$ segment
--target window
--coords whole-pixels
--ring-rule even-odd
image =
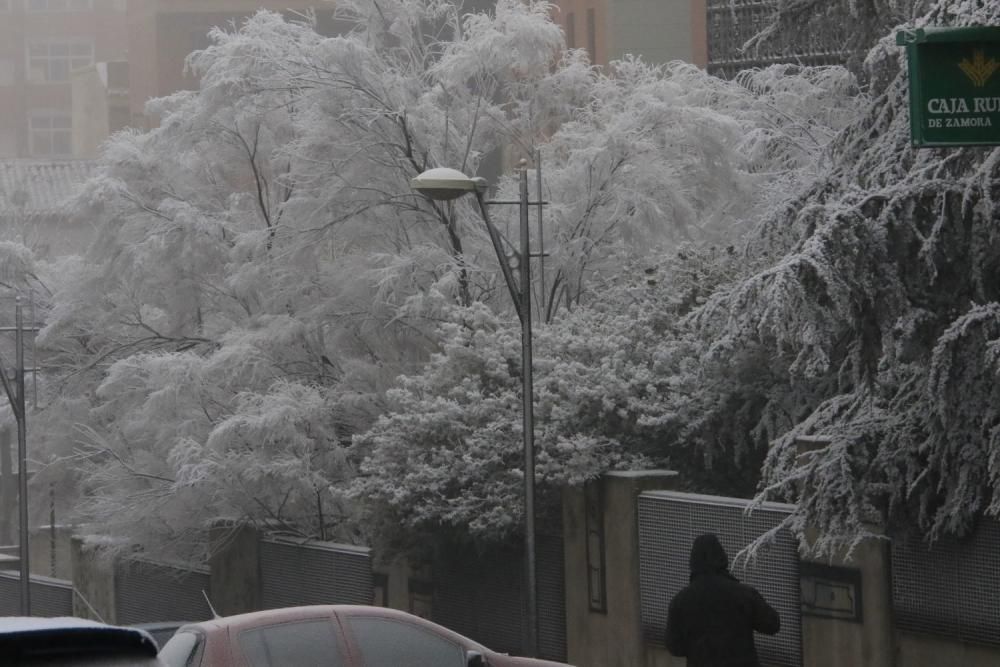
[[[0,86],[12,86],[15,82],[15,62],[11,59],[0,57]]]
[[[35,112],[29,117],[30,140],[30,152],[33,157],[66,157],[72,155],[72,121],[69,113],[55,111],[48,111],[44,112]]]
[[[0,159],[5,158],[17,157],[17,143],[16,134],[11,130],[5,130],[0,127]]]
[[[70,74],[73,70],[89,66],[93,63],[94,47],[92,42],[36,42],[28,44],[28,70],[30,82],[69,82]]]
[[[286,667],[292,665],[306,667],[339,667],[346,664],[335,634],[331,619],[321,618],[280,624],[243,631],[239,635],[239,644],[251,667]]]
[[[349,623],[366,665],[406,665],[410,667],[466,667],[465,649],[444,637],[434,634],[432,630],[409,623],[392,619],[372,616],[356,616],[350,618]]]
[[[388,583],[389,579],[388,574],[379,572],[373,572],[372,576],[373,584],[373,604],[377,606],[388,607],[389,603],[388,595],[389,591]]]
[[[422,618],[429,618],[431,613],[433,597],[433,586],[430,582],[412,578],[408,579],[409,605],[408,612]]]
[[[93,10],[93,0],[26,0],[26,11],[34,13],[47,13],[81,11]]]
[[[596,63],[596,18],[594,9],[592,8],[587,10],[586,20],[587,18],[587,47],[591,63]]]
[[[576,49],[575,26],[575,13],[569,12],[566,17],[566,44],[569,49]]]
[[[589,605],[591,611],[607,613],[606,594],[606,572],[604,522],[604,500],[601,478],[584,483],[585,513],[585,519],[587,538],[587,546],[586,553],[587,557],[588,579]]]

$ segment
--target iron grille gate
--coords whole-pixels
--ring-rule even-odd
[[[208,568],[193,568],[142,559],[133,558],[118,560],[115,570],[115,597],[116,623],[123,625],[152,622],[175,621],[193,622],[211,619],[212,613],[205,598],[210,588],[210,576]]]
[[[40,576],[32,575],[29,584],[32,616],[73,616],[73,582]],[[0,574],[0,616],[20,616],[20,577],[18,573],[4,572]]]
[[[369,548],[323,542],[304,542],[278,538],[267,538],[260,541],[261,601],[265,609],[314,604],[372,604],[374,593],[371,552]]]
[[[761,549],[755,559],[737,558],[737,554],[759,537],[779,524],[791,510],[791,506],[767,502],[748,513],[749,501],[745,500],[665,491],[652,491],[640,494],[638,509],[641,616],[647,640],[662,646],[669,600],[689,581],[689,553],[694,538],[701,533],[716,533],[730,557],[732,573],[761,592],[781,616],[781,631],[775,636],[757,635],[756,642],[761,663],[769,667],[798,667],[802,666],[801,601],[797,540],[789,533],[780,530],[773,542]]]
[[[797,40],[810,46],[795,47],[782,33],[750,52],[743,51],[743,45],[771,21],[777,4],[772,0],[708,0],[706,10],[708,45],[708,72],[724,78],[733,78],[739,71],[779,63],[793,63],[803,65],[843,65],[852,54],[844,48],[847,43],[846,21],[829,20],[824,22],[822,30],[808,26],[802,28],[811,30],[810,40]]]
[[[993,520],[983,520],[973,535],[963,541],[953,537],[943,537],[930,546],[915,536],[893,539],[891,549],[892,595],[894,624],[897,629],[917,633],[944,636],[955,639],[1000,646],[1000,608],[997,604],[1000,587],[1000,524]]]
[[[461,556],[437,560],[434,565],[432,620],[498,651],[523,655],[524,585],[524,556],[521,547],[502,547],[479,553],[471,551]],[[536,543],[536,563],[538,618],[538,647],[541,658],[560,661],[566,661],[566,627],[563,543],[561,536],[538,535]]]

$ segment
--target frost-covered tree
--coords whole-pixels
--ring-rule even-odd
[[[831,152],[832,170],[770,217],[751,235],[750,251],[755,260],[745,277],[718,291],[690,319],[708,343],[702,355],[702,370],[752,368],[755,379],[767,378],[752,414],[756,429],[775,441],[765,464],[763,497],[780,497],[797,503],[790,526],[803,534],[809,525],[819,529],[818,549],[825,550],[848,544],[872,530],[917,529],[929,536],[970,531],[980,516],[998,513],[996,456],[1000,419],[997,406],[1000,295],[995,277],[1000,269],[1000,238],[997,234],[1000,151],[979,148],[917,149],[910,147],[906,68],[903,52],[887,36],[872,50],[867,61],[871,100],[867,113],[838,139]],[[1000,20],[996,3],[941,0],[916,25],[990,25]],[[749,385],[741,381],[705,400],[706,418],[724,413],[726,403]],[[799,436],[813,436],[803,448]]]
[[[303,535],[343,537],[358,503],[415,528],[443,522],[474,536],[505,534],[516,515],[517,388],[514,316],[481,220],[471,203],[435,204],[411,193],[408,180],[430,166],[453,166],[475,174],[487,154],[543,154],[551,294],[539,338],[540,476],[551,487],[645,458],[715,465],[742,447],[738,435],[757,413],[749,408],[722,415],[738,396],[688,420],[702,404],[689,397],[699,339],[683,318],[744,261],[739,250],[665,271],[675,281],[687,270],[703,279],[679,301],[666,289],[663,303],[634,291],[625,268],[655,265],[657,255],[681,242],[726,244],[801,184],[828,172],[825,148],[866,100],[844,69],[776,67],[723,83],[683,64],[659,68],[624,60],[608,74],[592,70],[578,51],[566,52],[547,3],[501,0],[490,15],[461,15],[454,3],[435,0],[346,0],[336,9],[354,30],[333,38],[261,11],[237,30],[212,32],[213,46],[190,57],[201,87],[151,103],[162,124],[148,133],[122,132],[108,143],[103,168],[80,202],[103,222],[101,236],[84,259],[64,267],[41,340],[53,359],[51,460],[73,473],[84,520],[166,554],[197,557],[208,521],[223,518],[261,522]],[[730,386],[721,356],[713,385],[698,385],[703,399]],[[510,194],[513,179],[500,179],[500,195]],[[502,229],[515,213],[496,211]],[[670,448],[681,441],[710,446]]]
[[[735,246],[686,246],[655,259],[619,256],[619,272],[592,290],[586,303],[534,332],[534,354],[536,471],[543,527],[559,498],[550,491],[581,483],[611,469],[665,466],[680,471],[685,489],[743,496],[753,494],[768,443],[768,433],[758,427],[758,407],[765,402],[777,374],[757,374],[763,359],[735,368],[702,359],[705,343],[691,319],[718,287],[729,285],[745,272],[744,259]],[[523,465],[518,326],[480,307],[442,309],[444,346],[417,375],[404,377],[388,394],[386,411],[367,432],[354,438],[354,454],[362,460],[349,494],[363,501],[369,524],[378,537],[420,537],[442,532],[478,541],[502,540],[521,530]]]
[[[845,69],[774,67],[727,83],[683,64],[658,69],[630,60],[614,64],[615,75],[596,77],[589,103],[574,113],[542,148],[552,233],[545,246],[554,256],[545,322],[535,330],[537,477],[543,491],[586,480],[610,468],[661,463],[684,470],[688,483],[706,490],[751,493],[756,476],[745,473],[761,464],[766,439],[740,457],[710,432],[751,428],[746,409],[705,425],[687,412],[691,406],[688,361],[699,349],[677,323],[741,262],[735,250],[698,250],[706,241],[739,238],[747,221],[780,200],[781,193],[821,171],[825,146],[853,117],[861,98]],[[520,529],[522,468],[519,357],[519,333],[511,315],[501,320],[479,308],[439,307],[441,348],[426,367],[389,392],[385,414],[354,442],[362,473],[350,492],[365,503],[375,525],[424,531],[449,530],[479,539],[498,539]],[[680,242],[693,244],[676,264],[658,269],[662,254]]]
[[[575,111],[542,148],[546,170],[545,198],[553,201],[545,249],[553,248],[554,260],[549,266],[548,321],[560,307],[570,308],[584,300],[592,278],[620,271],[621,252],[639,256],[649,249],[685,243],[716,242],[737,237],[774,199],[815,174],[827,143],[856,115],[860,99],[852,75],[840,68],[806,68],[780,66],[743,73],[735,83],[722,81],[693,66],[679,63],[657,68],[631,59],[613,63],[613,74],[596,77],[588,103]]]
[[[622,378],[642,378],[642,369],[658,371],[649,387],[612,390],[618,375],[606,365],[612,354],[590,360],[608,405],[617,407],[616,396],[628,396],[627,424],[649,428],[635,450],[623,445],[629,429],[603,434],[625,453],[674,462],[696,476],[698,457],[711,469],[702,485],[718,484],[720,473],[741,465],[747,482],[763,479],[761,497],[795,501],[797,508],[787,525],[805,536],[808,527],[818,528],[817,548],[826,551],[850,544],[871,530],[920,530],[931,538],[944,532],[966,533],[983,514],[997,514],[996,481],[998,345],[997,272],[1000,255],[996,230],[999,153],[984,149],[916,150],[909,145],[904,56],[888,36],[874,48],[867,59],[865,109],[816,161],[805,161],[805,179],[768,181],[775,196],[755,202],[764,209],[752,231],[688,307],[672,306],[663,293],[644,302],[641,314],[660,312],[662,343],[637,350],[627,335],[611,345],[631,359]],[[478,403],[482,388],[452,396],[435,382],[444,374],[483,357],[480,345],[471,340],[436,361],[430,374],[404,382],[390,411],[359,443],[375,452],[368,459],[398,472],[410,464],[422,470],[418,480],[397,475],[381,500],[402,522],[462,523],[480,498],[463,498],[455,509],[456,488],[436,487],[419,494],[430,470],[443,468],[440,450],[401,451],[404,426],[417,418],[423,432],[446,416],[467,439],[457,439],[456,451],[497,424],[462,406]],[[998,19],[995,3],[941,1],[918,24],[951,26],[995,24]],[[569,344],[566,358],[553,346],[539,358],[540,402],[550,369],[572,368],[572,358],[588,356]],[[589,316],[603,322],[596,288],[585,303],[538,337],[558,341],[558,327]],[[607,430],[610,412],[592,409]],[[630,325],[643,332],[641,317],[627,317]],[[667,276],[683,270],[683,261],[671,263]],[[486,517],[510,522],[515,511]],[[506,498],[517,502],[511,485]]]
[[[381,394],[398,372],[414,370],[439,343],[430,313],[419,306],[426,295],[441,294],[454,304],[499,303],[495,266],[477,214],[470,207],[435,206],[410,192],[408,180],[429,166],[448,163],[474,173],[483,156],[503,146],[530,146],[587,99],[594,75],[578,53],[566,53],[547,4],[502,0],[491,15],[461,15],[453,3],[424,0],[338,3],[338,13],[355,28],[341,37],[320,37],[308,23],[289,23],[274,13],[260,12],[238,30],[213,32],[214,45],[190,58],[201,88],[151,103],[162,124],[150,133],[122,132],[107,145],[103,170],[80,202],[103,223],[102,233],[83,262],[67,266],[41,338],[58,371],[51,409],[81,419],[73,450],[53,453],[80,470],[83,515],[122,535],[174,552],[197,549],[207,520],[226,516],[277,523],[310,535],[326,533],[325,520],[341,513],[335,487],[353,472],[340,447],[377,414]],[[279,462],[308,455],[309,462],[278,474]],[[275,478],[264,477],[265,461],[274,461]]]

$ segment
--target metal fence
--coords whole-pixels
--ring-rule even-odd
[[[640,587],[642,623],[647,640],[662,646],[669,600],[689,582],[689,555],[692,542],[697,535],[710,532],[717,535],[730,557],[732,574],[758,589],[781,616],[781,631],[775,636],[757,635],[756,642],[762,666],[801,667],[802,661],[801,608],[799,562],[796,538],[786,532],[778,532],[774,541],[761,549],[754,560],[737,557],[739,552],[782,521],[791,510],[791,506],[768,502],[748,513],[746,500],[663,491],[653,491],[640,494],[638,507]]]
[[[192,568],[142,559],[120,559],[115,565],[115,597],[116,623],[123,625],[151,622],[170,621],[198,621],[211,619],[212,613],[205,597],[209,593],[210,577],[208,568]]]
[[[31,610],[33,616],[73,616],[73,582],[41,576],[33,575],[30,578],[29,590],[31,598]],[[0,572],[0,616],[20,616],[20,575],[15,572]]]
[[[265,609],[312,604],[372,604],[374,592],[371,549],[364,547],[312,541],[306,542],[273,537],[260,540],[261,602]]]
[[[439,559],[434,565],[432,620],[484,644],[494,650],[518,654],[524,653],[524,553],[520,547],[504,547]],[[565,661],[567,652],[563,541],[561,536],[539,535],[536,544],[536,564],[538,616],[538,646],[540,658]]]
[[[937,635],[957,640],[1000,646],[1000,605],[996,602],[1000,596],[1000,524],[993,520],[983,520],[973,535],[963,540],[952,537],[943,538],[930,545],[916,536],[893,539],[891,550],[891,567],[893,614],[896,629],[921,634]]]
[[[770,23],[776,9],[775,0],[709,0],[707,7],[708,72],[729,79],[740,70],[780,63],[794,63],[804,65],[821,65],[844,64],[851,54],[843,48],[849,36],[846,32],[849,22],[826,21],[822,23],[822,28],[804,27],[812,33],[807,40],[800,34],[790,35],[780,32],[769,41],[757,49],[744,51],[743,46]]]

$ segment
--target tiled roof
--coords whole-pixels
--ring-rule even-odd
[[[95,173],[97,162],[90,160],[72,160],[48,161],[29,159],[0,160],[0,216],[13,215],[26,215],[30,216],[68,214],[63,207],[89,177]]]

